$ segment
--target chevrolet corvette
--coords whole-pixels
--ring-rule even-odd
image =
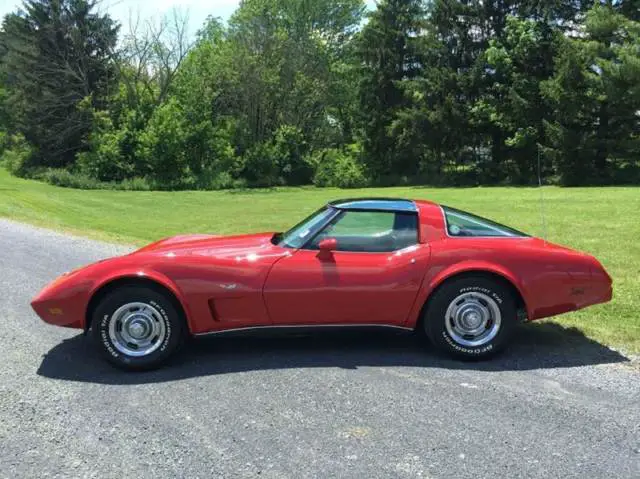
[[[42,320],[53,325],[80,329],[89,334],[105,358],[117,367],[133,370],[150,369],[162,365],[192,336],[272,328],[382,327],[417,331],[439,350],[461,359],[483,359],[504,350],[517,323],[554,316],[611,300],[613,280],[594,257],[546,241],[470,213],[428,201],[376,198],[339,200],[327,204],[287,231],[229,236],[185,235],[163,239],[123,256],[103,260],[62,275],[43,289],[32,301],[31,306]]]

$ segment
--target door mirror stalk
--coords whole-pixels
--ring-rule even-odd
[[[319,250],[318,257],[321,259],[328,259],[332,257],[334,252],[337,248],[337,240],[334,238],[326,238],[321,240],[319,244]]]

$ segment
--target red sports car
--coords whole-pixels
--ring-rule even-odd
[[[39,293],[30,304],[39,316],[50,324],[90,331],[97,346],[114,365],[128,369],[150,369],[166,361],[188,336],[261,328],[288,327],[377,326],[421,331],[439,349],[460,358],[485,358],[505,348],[516,323],[552,316],[611,300],[612,280],[600,263],[592,256],[555,245],[478,216],[427,201],[399,199],[349,199],[329,203],[285,233],[264,233],[234,236],[188,235],[163,239],[127,255],[98,262],[61,276]]]

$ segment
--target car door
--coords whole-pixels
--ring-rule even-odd
[[[302,249],[293,250],[274,265],[266,280],[263,295],[272,324],[291,325],[310,325],[369,324],[402,325],[406,320],[424,278],[429,259],[429,246],[418,242],[418,220],[416,214],[372,211],[343,211]],[[336,249],[325,255],[319,251],[320,242],[327,238],[336,239]]]

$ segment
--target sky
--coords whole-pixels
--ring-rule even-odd
[[[128,30],[129,19],[138,15],[140,19],[147,19],[157,17],[169,12],[175,7],[183,14],[187,13],[189,21],[189,34],[194,35],[209,14],[227,20],[238,6],[240,0],[117,0],[100,0],[99,9],[108,12],[111,16],[122,24],[124,32]],[[15,10],[22,4],[22,0],[0,0],[0,18],[6,14]],[[370,8],[375,4],[375,0],[365,0]]]

